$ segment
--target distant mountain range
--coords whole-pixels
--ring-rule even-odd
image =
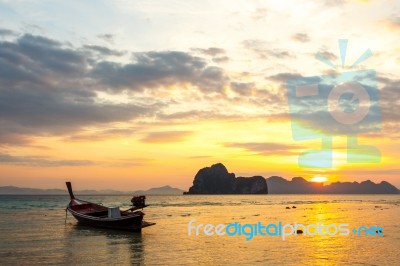
[[[74,194],[79,195],[140,195],[183,195],[183,190],[166,185],[166,186],[148,189],[149,190],[141,190],[129,192],[125,191],[107,190],[88,190],[74,191]],[[25,188],[21,188],[13,186],[4,186],[0,188],[0,195],[68,195],[67,189],[63,190],[64,189],[43,189]]]
[[[383,181],[377,184],[369,180],[360,183],[356,182],[336,182],[329,185],[325,185],[321,183],[311,182],[306,181],[303,177],[295,177],[290,181],[278,176],[273,176],[266,179],[268,186],[268,193],[271,194],[399,194],[400,192],[396,187],[385,181]]]

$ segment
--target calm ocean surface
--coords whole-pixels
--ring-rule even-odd
[[[0,265],[107,265],[275,265],[400,265],[400,195],[239,195],[235,196],[147,196],[147,203],[152,205],[145,209],[145,220],[158,223],[155,226],[144,228],[141,234],[97,229],[77,225],[75,219],[69,214],[65,225],[65,208],[70,199],[66,196],[0,196]],[[283,241],[280,236],[255,236],[251,241],[246,241],[245,236],[205,236],[203,232],[200,236],[188,236],[188,224],[191,219],[196,219],[195,225],[200,223],[225,224],[236,222],[244,224],[261,222],[265,224],[272,223],[333,224],[347,223],[350,230],[356,227],[378,225],[382,227],[384,236],[357,236],[352,233],[348,236],[311,236],[307,235],[289,236]],[[80,196],[79,198],[111,206],[129,206],[130,196]],[[285,209],[293,206],[297,208]]]

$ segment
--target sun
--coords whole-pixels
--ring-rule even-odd
[[[327,177],[319,175],[317,175],[312,178],[311,179],[312,182],[315,182],[322,183],[327,181]]]

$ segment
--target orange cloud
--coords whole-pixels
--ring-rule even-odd
[[[185,141],[189,136],[193,134],[193,132],[189,131],[164,131],[162,132],[153,132],[148,134],[143,138],[141,140],[142,142],[153,143],[161,143],[174,142],[178,142]]]

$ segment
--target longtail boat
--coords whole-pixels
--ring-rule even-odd
[[[142,228],[153,225],[156,223],[145,222],[143,219],[144,214],[141,210],[149,205],[145,205],[145,196],[135,196],[131,199],[132,207],[126,210],[122,211],[117,207],[113,207],[109,208],[98,204],[78,199],[74,196],[70,182],[66,182],[66,183],[70,197],[70,201],[66,209],[74,216],[79,223],[91,226],[105,228],[133,231],[141,231]]]

